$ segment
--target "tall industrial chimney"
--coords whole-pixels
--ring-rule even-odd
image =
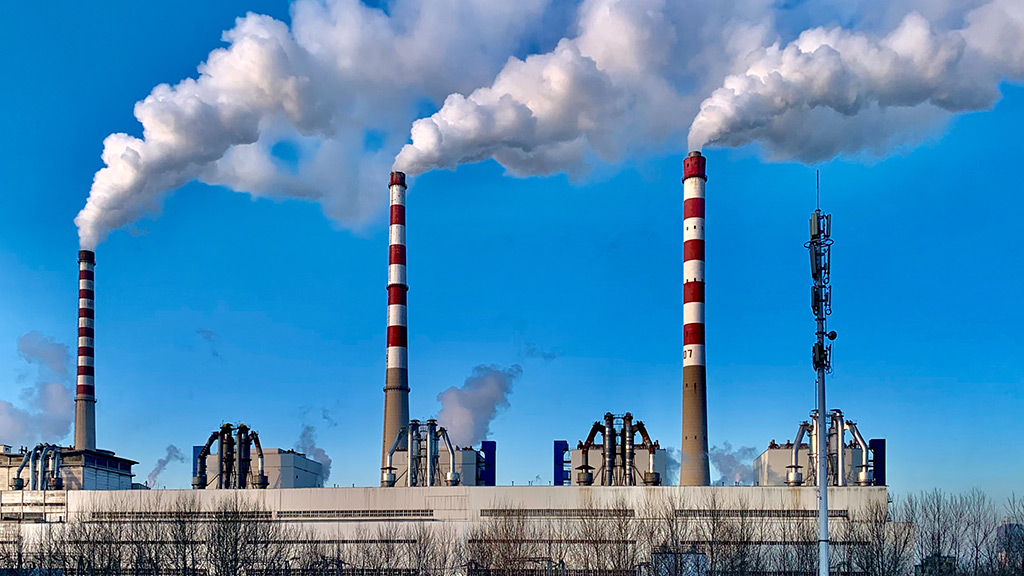
[[[94,367],[94,278],[95,256],[94,251],[82,250],[79,253],[79,293],[78,322],[77,381],[75,403],[75,437],[74,446],[76,450],[96,450]]]
[[[409,422],[409,396],[407,354],[407,301],[405,204],[406,190],[406,178],[404,172],[390,172],[390,226],[388,291],[388,312],[385,397],[382,449],[382,466],[387,466],[387,454],[399,433]],[[404,438],[398,446],[403,449],[408,445]]]
[[[684,193],[684,237],[683,256],[684,328],[682,409],[682,430],[680,486],[705,486],[710,484],[707,430],[707,400],[704,321],[705,290],[704,273],[705,247],[704,241],[706,160],[699,151],[692,151],[684,161],[683,189]]]

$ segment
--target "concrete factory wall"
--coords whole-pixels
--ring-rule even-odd
[[[757,523],[786,521],[795,518],[813,520],[818,505],[814,488],[714,487],[471,487],[462,486],[421,488],[342,488],[214,491],[208,490],[80,491],[55,492],[7,491],[0,493],[4,517],[12,520],[29,511],[25,519],[41,520],[44,509],[49,520],[119,520],[127,522],[150,522],[157,519],[180,498],[194,498],[202,506],[199,521],[227,499],[237,498],[267,512],[261,518],[305,528],[314,536],[328,540],[356,540],[378,530],[394,529],[396,525],[421,523],[432,528],[447,526],[463,533],[494,518],[513,515],[548,524],[611,518],[659,519],[669,509],[680,519],[701,519],[714,512],[725,518],[754,518]],[[828,490],[833,522],[842,523],[859,512],[887,503],[886,487],[832,488]],[[33,531],[33,524],[23,524],[26,530]]]

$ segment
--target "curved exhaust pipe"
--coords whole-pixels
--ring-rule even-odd
[[[24,480],[20,477],[24,469],[30,462],[32,451],[26,450],[22,461],[10,483],[10,488],[13,490],[20,490],[24,489]]]
[[[577,477],[577,485],[589,486],[593,484],[593,468],[589,464],[589,454],[597,434],[602,432],[603,428],[600,422],[595,421],[589,434],[585,442],[581,443],[580,447],[582,451],[582,465],[577,468],[579,471]]]
[[[649,451],[648,470],[644,476],[644,484],[650,486],[656,486],[661,485],[660,473],[655,472],[655,456],[657,448],[646,430],[645,424],[641,421],[637,421],[634,426],[635,430],[640,433],[643,441]]]
[[[44,444],[38,444],[31,452],[30,463],[30,490],[37,490],[37,483],[38,479],[37,474],[37,460],[40,450],[44,448]]]
[[[266,489],[269,483],[265,471],[265,465],[264,454],[260,442],[258,433],[252,430],[249,434],[249,438],[251,442],[256,449],[258,462],[258,468],[257,489]]]
[[[441,427],[438,432],[441,437],[444,441],[448,451],[450,460],[449,463],[449,471],[446,480],[447,486],[457,486],[460,482],[460,477],[459,473],[455,471],[455,451],[445,428]]]
[[[394,442],[385,457],[385,465],[382,469],[381,487],[394,487],[396,482],[396,476],[394,472],[393,459],[393,455],[400,445],[403,438],[407,433],[409,427],[404,427],[399,430]]]
[[[800,446],[804,436],[810,430],[810,425],[806,420],[800,424],[796,438],[793,445],[791,459],[791,463],[788,467],[786,484],[790,486],[799,486],[803,484],[803,475],[799,470],[801,467],[798,462]]]
[[[48,486],[47,477],[48,457],[56,447],[48,444],[43,447],[39,455],[38,488],[40,490],[47,490]]]
[[[854,421],[847,421],[846,425],[860,447],[862,452],[862,460],[857,477],[857,484],[860,486],[870,486],[874,484],[873,473],[869,468],[869,446],[859,431]]]
[[[208,440],[198,455],[196,463],[197,467],[197,474],[193,479],[193,489],[204,489],[208,486],[207,479],[207,468],[206,459],[214,442],[220,437],[220,431],[215,431],[210,436]]]

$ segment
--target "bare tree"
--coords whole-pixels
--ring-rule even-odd
[[[873,503],[851,514],[850,520],[846,525],[849,529],[848,533],[850,564],[853,571],[858,571],[868,576],[899,576],[912,573],[914,550],[914,527],[906,521],[909,508],[905,503],[895,502],[890,506],[883,503]]]

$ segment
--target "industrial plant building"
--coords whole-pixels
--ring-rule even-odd
[[[794,442],[772,445],[755,460],[757,486],[711,486],[708,449],[704,258],[706,160],[698,151],[684,159],[683,198],[684,323],[681,430],[682,459],[679,486],[668,486],[668,458],[664,448],[631,413],[604,414],[573,447],[567,440],[554,440],[552,486],[495,486],[497,442],[487,440],[479,447],[455,447],[437,421],[410,419],[409,402],[406,253],[405,247],[406,179],[402,172],[391,173],[383,430],[381,441],[380,487],[325,488],[322,465],[295,451],[262,448],[259,435],[245,425],[225,424],[192,450],[192,490],[132,490],[132,461],[97,448],[94,362],[94,252],[79,252],[78,372],[74,447],[44,446],[23,450],[4,449],[0,457],[0,517],[8,529],[29,537],[61,523],[150,523],[166,519],[175,502],[187,502],[197,521],[211,521],[226,501],[248,506],[249,518],[297,529],[305,538],[343,548],[408,537],[412,526],[435,532],[445,531],[480,541],[480,531],[511,520],[549,549],[581,539],[572,530],[582,529],[606,535],[625,522],[639,527],[672,521],[693,531],[673,536],[673,545],[687,544],[686,554],[700,555],[715,535],[696,529],[711,518],[734,524],[754,522],[786,531],[792,523],[813,522],[818,506],[817,485],[829,486],[829,516],[838,526],[885,506],[884,441],[866,439],[838,410],[830,414],[828,478],[816,479],[815,425],[801,423]],[[783,545],[766,529],[755,543],[767,547]],[[397,525],[405,536],[394,536]]]

